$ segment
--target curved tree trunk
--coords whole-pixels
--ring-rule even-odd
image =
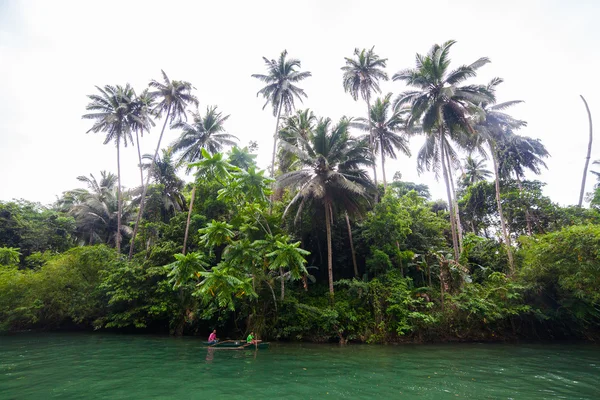
[[[117,149],[118,181],[118,202],[117,221],[116,244],[116,248],[118,253],[120,253],[121,243],[121,227],[122,205],[122,199],[121,180],[120,157],[120,141],[117,137]]]
[[[282,302],[284,299],[285,289],[284,274],[283,269],[281,266],[279,269],[281,284],[281,296],[280,298]]]
[[[511,275],[515,273],[511,242],[509,234],[506,225],[503,214],[501,201],[500,196],[499,174],[497,156],[495,149],[491,144],[490,148],[494,166],[495,179],[496,197],[497,204],[501,226],[503,234],[506,247],[510,270]]]
[[[453,200],[453,204],[454,212],[456,220],[457,233],[458,239],[459,251],[462,255],[463,247],[463,234],[461,221],[459,211],[458,203],[457,203],[455,186],[454,185],[452,169],[450,168],[451,164],[451,161],[449,156],[449,152],[447,148],[445,148],[446,158],[447,158],[449,178],[451,187],[451,192]]]
[[[334,292],[333,282],[332,259],[332,237],[331,228],[332,220],[331,209],[329,204],[325,204],[326,224],[327,241],[328,261],[328,269],[329,289],[331,300],[333,300]]]
[[[457,234],[456,229],[456,221],[454,215],[454,210],[452,204],[452,199],[450,191],[450,187],[448,175],[444,154],[443,127],[440,126],[439,135],[440,156],[440,160],[442,165],[442,171],[445,182],[446,190],[448,201],[449,212],[451,225],[452,238],[455,260],[458,262],[460,254],[459,251]]]
[[[370,116],[371,105],[370,102],[370,97],[367,97],[366,101],[367,103],[368,110],[367,114],[367,118],[369,122],[369,148],[373,163],[372,165],[373,173],[375,188],[375,203],[379,202],[378,201],[378,184],[376,168],[376,164],[375,160],[376,160],[374,149],[375,139],[373,134],[372,123]]]
[[[345,212],[345,218],[346,220],[349,239],[353,264],[354,270],[354,274],[357,279],[359,275],[358,271],[355,252],[353,241],[351,226],[348,214],[349,213]]]
[[[581,94],[580,96],[583,101],[585,105],[588,116],[589,128],[589,139],[586,160],[584,168],[581,188],[580,193],[578,206],[581,207],[583,202],[587,173],[588,168],[591,154],[593,137],[593,130],[591,114],[587,103],[584,97]]]
[[[273,149],[271,167],[271,177],[275,177],[275,169],[274,169],[277,146],[278,132],[280,117],[280,116],[282,105],[281,100],[280,102],[277,114],[275,131],[273,139]]]
[[[380,137],[381,157],[382,175],[384,186],[384,193],[387,193],[387,184],[385,170],[385,159],[383,143],[383,138]]]
[[[192,191],[190,203],[188,213],[185,232],[184,237],[183,247],[182,254],[185,255],[186,253],[186,248],[189,231],[190,224],[194,201],[195,200],[196,188],[195,182],[194,181],[194,186]]]
[[[140,206],[134,227],[134,231],[132,235],[129,254],[129,260],[132,257],[134,249],[134,243],[137,233],[139,226],[140,221],[143,214],[144,209],[145,205],[145,199],[149,183],[150,175],[148,172],[145,185],[143,185],[142,196],[140,202]],[[159,138],[152,162],[151,167],[152,168],[156,162],[157,155],[160,148],[160,146],[165,129],[170,116],[171,105],[169,105],[165,120]]]

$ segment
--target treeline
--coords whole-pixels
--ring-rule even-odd
[[[266,85],[257,94],[264,96],[276,119],[271,169],[267,172],[256,167],[255,145],[235,147],[237,138],[225,130],[228,116],[209,106],[204,114],[194,110],[198,103],[190,82],[172,80],[165,74],[138,95],[129,84],[98,87],[83,118],[94,120],[90,131],[106,134],[105,143],[116,143],[118,175],[107,172],[78,178],[85,187],[65,192],[51,207],[22,201],[0,203],[0,330],[79,328],[144,330],[203,335],[214,327],[232,338],[252,329],[265,338],[322,341],[469,340],[515,338],[596,338],[599,330],[600,214],[594,193],[590,208],[560,207],[542,194],[543,183],[525,178],[526,171],[540,173],[548,153],[540,141],[516,133],[527,125],[504,112],[519,101],[498,102],[494,94],[501,78],[484,85],[465,82],[490,60],[484,58],[450,71],[450,41],[418,57],[414,68],[397,72],[391,79],[406,83],[408,91],[376,98],[381,80],[387,79],[386,62],[371,49],[357,50],[342,68],[343,87],[355,99],[363,99],[368,112],[362,119],[345,117],[336,122],[306,110],[295,111],[295,101],[307,96],[298,84],[312,75],[284,51],[277,60],[265,59],[267,73],[252,75]],[[140,136],[162,120],[161,139],[166,127],[182,131],[179,140],[144,157],[139,150],[140,187],[124,190],[120,184],[120,146],[134,144],[139,148]],[[403,181],[399,172],[390,181],[385,173],[385,159],[410,154],[408,142],[413,135],[425,135],[425,143],[417,155],[417,169],[438,172],[446,185],[447,201],[432,201],[427,185]],[[177,174],[182,168],[195,178],[187,185]],[[381,161],[382,185],[377,179],[375,163]]]

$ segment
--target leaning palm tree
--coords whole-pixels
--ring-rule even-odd
[[[311,72],[306,71],[302,72],[298,71],[301,66],[300,60],[296,59],[286,59],[288,50],[284,50],[277,60],[270,60],[265,57],[263,59],[267,68],[267,74],[253,74],[252,77],[257,79],[266,84],[256,95],[261,96],[266,99],[263,110],[270,104],[273,109],[273,115],[276,116],[276,124],[273,142],[273,147],[271,169],[271,176],[275,176],[275,158],[277,150],[277,142],[279,130],[279,123],[282,110],[285,114],[289,114],[295,109],[295,99],[302,101],[302,97],[308,97],[303,89],[295,85],[302,80],[311,76]]]
[[[401,107],[406,104],[410,105],[411,111],[407,125],[411,127],[420,122],[427,137],[425,144],[418,154],[418,169],[432,169],[438,174],[440,165],[445,183],[450,212],[450,217],[455,260],[459,259],[459,236],[457,232],[457,214],[453,206],[453,198],[451,194],[447,160],[453,156],[453,151],[449,144],[449,139],[457,137],[460,132],[468,134],[474,133],[473,123],[469,116],[481,114],[480,103],[491,100],[492,96],[483,85],[458,85],[471,77],[476,76],[476,70],[490,61],[487,57],[481,58],[469,65],[461,66],[455,70],[449,71],[450,62],[449,51],[456,41],[449,41],[441,45],[434,45],[426,55],[416,54],[416,68],[401,71],[393,75],[393,81],[402,81],[415,89],[400,94],[396,101],[396,107]]]
[[[282,142],[282,150],[292,152],[297,158],[299,169],[287,173],[280,176],[277,181],[278,185],[283,188],[290,187],[297,190],[294,196],[286,208],[285,216],[292,206],[297,205],[296,221],[306,206],[320,206],[324,208],[327,237],[329,289],[332,297],[334,293],[333,282],[332,236],[331,229],[335,209],[353,211],[359,208],[361,198],[368,198],[368,189],[372,186],[367,174],[361,167],[368,166],[372,163],[369,154],[368,141],[351,138],[348,132],[350,121],[344,117],[338,124],[332,126],[331,119],[320,119],[314,131],[307,138],[297,137],[297,146]]]
[[[374,45],[370,50],[354,48],[354,58],[345,58],[346,65],[340,69],[344,70],[343,79],[343,85],[346,92],[350,93],[354,100],[357,100],[360,95],[367,105],[367,115],[369,118],[371,111],[371,105],[370,101],[372,93],[380,93],[379,80],[388,80],[388,76],[384,69],[386,67],[387,59],[383,59],[374,53]],[[375,162],[375,139],[372,125],[370,127],[370,144],[371,157]],[[375,163],[373,163],[373,172],[375,184],[377,187],[377,176]]]
[[[135,93],[130,85],[128,83],[123,87],[117,84],[116,86],[106,85],[102,88],[95,86],[100,93],[87,96],[91,100],[86,107],[86,110],[93,112],[82,116],[85,119],[91,119],[95,121],[93,127],[86,132],[106,132],[104,144],[114,141],[117,149],[117,177],[118,181],[117,194],[117,223],[116,236],[115,240],[117,252],[120,252],[121,244],[121,227],[122,201],[121,184],[120,151],[121,144],[127,146],[128,143],[133,143],[132,130],[130,123],[130,114],[132,110],[131,104],[134,100]]]
[[[578,205],[580,207],[582,206],[583,198],[585,190],[585,186],[586,182],[587,172],[591,155],[593,136],[593,128],[591,114],[588,104],[584,97],[580,95],[581,98],[584,103],[587,113],[588,117],[589,133],[589,137],[588,146],[585,163],[579,200]]]
[[[175,153],[180,153],[179,160],[180,165],[187,164],[187,172],[191,171],[190,163],[195,163],[203,159],[205,154],[216,154],[220,152],[224,146],[233,146],[237,137],[226,132],[224,125],[230,115],[223,116],[222,113],[217,111],[217,106],[208,107],[204,116],[198,113],[194,114],[192,124],[181,121],[173,126],[184,130],[179,138],[172,144],[172,148]],[[185,254],[190,223],[196,192],[196,185],[193,186],[189,208],[184,239],[183,252]]]
[[[406,121],[404,117],[405,111],[397,109],[392,109],[390,116],[391,100],[392,93],[388,93],[384,98],[378,98],[370,109],[369,120],[362,118],[358,118],[356,126],[361,129],[373,133],[375,153],[380,152],[381,156],[381,163],[384,186],[384,190],[387,191],[387,182],[385,172],[385,160],[386,156],[396,160],[397,156],[397,150],[408,156],[411,155],[408,141],[405,136],[405,129]]]
[[[198,99],[191,92],[193,88],[192,84],[186,81],[171,80],[162,69],[163,81],[151,80],[149,86],[153,89],[149,93],[150,98],[157,102],[152,111],[157,118],[161,118],[165,114],[165,118],[154,155],[153,162],[156,162],[162,139],[167,123],[170,121],[171,125],[184,119],[187,120],[187,113],[186,109],[191,105],[198,106]],[[142,190],[142,200],[135,225],[130,248],[129,257],[133,256],[134,243],[144,206],[144,202],[149,182],[149,175]]]

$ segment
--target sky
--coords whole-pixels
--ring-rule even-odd
[[[580,94],[588,100],[594,122],[600,127],[600,85],[596,76],[600,71],[600,1],[515,0],[497,1],[465,0],[398,1],[314,0],[297,2],[271,1],[122,1],[22,1],[0,0],[0,201],[23,198],[49,205],[64,191],[82,186],[75,177],[105,170],[116,172],[116,150],[114,144],[103,145],[104,134],[87,133],[93,122],[81,118],[95,86],[131,83],[140,92],[151,79],[161,79],[161,68],[173,79],[191,81],[203,112],[212,104],[231,116],[225,128],[239,138],[241,147],[257,140],[259,167],[269,166],[275,120],[270,109],[261,110],[265,101],[255,95],[262,85],[250,75],[264,72],[263,56],[274,59],[286,48],[291,57],[301,59],[302,69],[313,72],[301,85],[309,96],[298,108],[310,108],[317,115],[337,120],[344,115],[361,118],[366,112],[365,102],[355,101],[343,91],[341,68],[356,48],[375,48],[375,52],[388,59],[387,74],[414,66],[415,53],[426,53],[432,45],[452,39],[457,41],[451,51],[452,67],[468,64],[485,55],[493,61],[482,68],[472,83],[485,83],[495,76],[505,79],[498,91],[498,101],[523,100],[510,114],[529,123],[521,134],[541,139],[552,156],[547,161],[548,168],[538,179],[548,183],[543,192],[562,205],[577,204],[588,141],[588,120]],[[428,184],[434,198],[444,198],[444,185],[430,173],[416,174],[416,154],[424,140],[420,137],[411,138],[412,158],[402,155],[385,166],[388,180],[399,170],[404,180]],[[120,153],[124,187],[138,186],[137,151],[130,146]],[[162,124],[142,138],[142,154],[154,152]],[[407,88],[397,81],[382,82],[382,92],[402,93]],[[179,131],[166,131],[163,142],[165,147],[179,137]],[[592,149],[592,160],[600,159],[600,138]],[[596,179],[588,173],[587,191],[591,191]]]

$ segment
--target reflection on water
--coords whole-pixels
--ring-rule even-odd
[[[44,399],[55,397],[66,399],[129,399],[134,398],[239,399],[387,398],[449,399],[453,398],[487,399],[600,399],[600,392],[597,383],[600,372],[600,348],[594,345],[548,344],[469,344],[385,346],[350,345],[272,344],[269,350],[230,350],[202,347],[200,339],[143,336],[94,334],[27,334],[15,336],[0,336],[0,399]]]

